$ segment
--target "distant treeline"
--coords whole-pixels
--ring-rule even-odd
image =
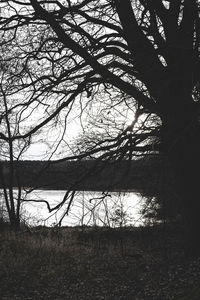
[[[125,160],[119,161],[105,161],[89,160],[73,161],[59,162],[61,163],[46,161],[14,161],[14,186],[32,187],[40,189],[62,189],[85,190],[98,190],[102,191],[107,190],[132,190],[140,192],[143,191],[150,194],[154,193],[158,190],[163,188],[162,185],[171,184],[172,178],[169,167],[165,159],[161,157],[152,156],[141,159],[129,161]],[[4,183],[7,187],[9,184],[10,168],[9,162],[4,161],[0,161],[0,169],[1,173],[0,180],[0,188]],[[165,178],[165,183],[161,182],[162,178]]]

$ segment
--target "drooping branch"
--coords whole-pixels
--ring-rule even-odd
[[[130,95],[136,99],[141,105],[147,108],[151,108],[152,110],[156,111],[156,106],[153,100],[141,93],[138,89],[109,71],[106,67],[101,64],[91,55],[82,47],[69,36],[51,14],[41,7],[37,1],[38,0],[30,0],[35,10],[37,16],[45,20],[49,24],[56,34],[60,42],[62,42],[66,47],[71,49],[85,60],[87,64],[91,66],[95,72],[102,76],[104,80],[112,84],[126,93]]]

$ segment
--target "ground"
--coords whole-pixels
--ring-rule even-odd
[[[163,300],[167,299],[186,300],[200,300],[200,258],[190,258],[185,256],[183,249],[182,229],[177,226],[160,225],[148,228],[126,228],[122,229],[90,228],[25,228],[18,232],[13,232],[6,229],[0,232],[0,300],[38,300],[42,299],[63,300],[148,300],[152,299]]]

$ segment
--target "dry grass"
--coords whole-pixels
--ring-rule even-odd
[[[186,260],[181,249],[181,233],[170,229],[165,235],[162,229],[127,229],[122,230],[92,229],[87,228],[83,231],[79,228],[67,228],[55,229],[41,228],[29,231],[13,232],[6,230],[0,233],[0,282],[0,295],[2,300],[27,299],[33,299],[94,300],[103,299],[107,300],[162,299],[171,299],[198,300],[192,298],[193,288],[197,291],[200,280],[200,259]],[[190,298],[184,298],[190,293]]]

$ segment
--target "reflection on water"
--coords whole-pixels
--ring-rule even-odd
[[[142,220],[139,211],[141,207],[141,196],[131,192],[111,192],[107,194],[99,192],[83,192],[76,192],[68,213],[64,218],[62,222],[62,226],[89,225],[97,225],[101,226],[103,225],[110,226],[133,225],[137,226],[141,224]],[[59,211],[49,213],[46,204],[37,201],[47,200],[51,206],[55,206],[62,201],[66,191],[54,190],[36,190],[29,194],[27,199],[31,200],[32,199],[38,202],[30,202],[24,203],[24,208],[29,216],[29,222],[39,225],[39,224],[44,225],[51,226],[58,223],[60,219],[66,212],[70,199],[70,197]]]

